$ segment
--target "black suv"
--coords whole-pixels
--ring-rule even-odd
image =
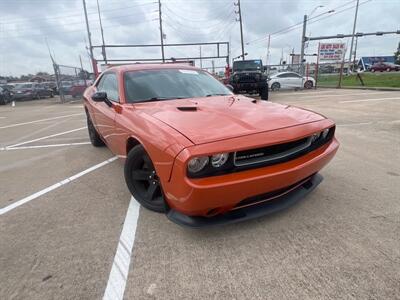
[[[261,60],[243,60],[233,62],[232,75],[230,76],[229,83],[233,87],[234,93],[238,93],[242,92],[249,93],[258,93],[262,100],[268,100],[268,90],[267,77],[264,72],[264,68]]]

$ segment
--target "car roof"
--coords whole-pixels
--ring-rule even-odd
[[[177,63],[171,64],[173,63],[159,64],[145,64],[137,63],[139,64],[134,64],[115,66],[109,68],[103,73],[110,71],[128,72],[129,71],[149,70],[164,69],[188,69],[199,70],[199,68]]]

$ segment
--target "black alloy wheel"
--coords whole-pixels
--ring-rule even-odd
[[[96,147],[100,147],[105,145],[103,141],[98,133],[89,116],[88,114],[87,117],[87,124],[90,141],[92,145]]]
[[[272,84],[271,89],[273,91],[279,90],[281,86],[280,87],[280,83],[276,82]]]
[[[162,213],[166,212],[167,207],[166,206],[160,181],[153,164],[149,156],[146,152],[142,145],[137,145],[129,151],[125,164],[124,172],[125,174],[125,180],[129,190],[136,200],[142,205],[148,209],[157,212]]]
[[[309,80],[304,83],[304,87],[307,89],[311,89],[313,86],[313,82]]]

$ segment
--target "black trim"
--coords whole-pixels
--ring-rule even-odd
[[[291,191],[273,200],[250,206],[249,206],[211,217],[189,216],[183,214],[175,210],[171,209],[167,214],[168,219],[177,224],[185,227],[198,228],[234,223],[252,219],[274,213],[287,208],[301,200],[317,187],[322,182],[323,178],[320,174],[315,174],[310,179]]]

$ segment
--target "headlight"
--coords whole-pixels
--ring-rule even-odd
[[[318,139],[321,135],[321,133],[316,133],[312,135],[311,138],[311,143],[314,143],[317,139],[318,141]]]
[[[206,157],[195,157],[191,159],[188,163],[188,171],[191,173],[197,173],[204,169],[204,167],[208,164],[209,160],[209,158],[205,156]]]
[[[327,138],[325,137],[327,137],[329,132],[329,128],[322,131],[322,138],[325,139]]]
[[[239,75],[235,74],[237,75],[234,75],[233,79],[236,81],[240,80],[239,79]]]
[[[228,153],[219,153],[221,154],[216,154],[211,157],[211,165],[216,168],[218,168],[225,164],[227,162],[229,155]]]

